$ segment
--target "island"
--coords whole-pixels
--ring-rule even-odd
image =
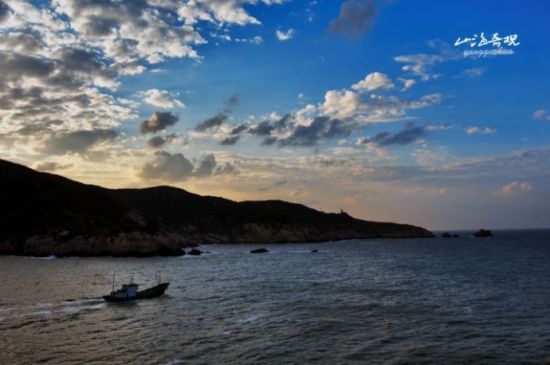
[[[237,202],[219,197],[197,195],[176,187],[162,186],[139,189],[111,189],[80,183],[54,174],[39,172],[27,167],[0,159],[0,198],[2,205],[0,212],[0,255],[65,256],[159,256],[182,255],[182,249],[202,244],[257,243],[303,243],[355,239],[433,237],[432,233],[424,228],[406,224],[374,222],[354,218],[344,212],[336,213],[326,213],[298,204],[278,200]]]
[[[483,238],[489,237],[493,237],[493,235],[492,231],[488,230],[482,228],[473,234],[474,237]]]

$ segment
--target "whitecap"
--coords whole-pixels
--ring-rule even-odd
[[[94,300],[92,301],[85,302],[79,303],[75,303],[75,305],[69,305],[62,308],[61,307],[61,311],[65,313],[72,314],[77,313],[84,310],[85,311],[103,309],[106,305],[104,301],[99,302]]]
[[[62,311],[66,313],[73,314],[80,312],[81,309],[79,307],[73,306],[68,306],[70,307],[66,307],[62,308]]]
[[[35,305],[32,307],[39,308],[51,308],[53,305],[53,303],[39,303]]]
[[[38,310],[40,311],[33,312],[26,314],[21,315],[23,316],[43,316],[48,317],[52,315],[52,312],[49,310]]]
[[[51,256],[41,257],[34,257],[37,259],[46,260],[50,260],[57,259],[57,256],[53,255],[49,255]]]
[[[239,323],[248,323],[253,322],[264,316],[264,314],[260,313],[259,314],[255,314],[251,315],[250,316],[245,318],[238,321],[236,322]]]
[[[95,310],[104,308],[107,305],[104,303],[97,303],[99,304],[89,305],[83,306],[82,309],[87,310]]]

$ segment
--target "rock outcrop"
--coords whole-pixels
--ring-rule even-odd
[[[369,222],[353,218],[345,213],[325,213],[297,204],[277,200],[236,202],[218,197],[196,195],[181,189],[165,186],[142,189],[107,189],[97,186],[83,184],[56,175],[38,172],[20,165],[0,160],[0,198],[2,205],[0,212],[0,254],[77,256],[94,256],[103,255],[122,256],[181,255],[183,248],[205,243],[261,243],[314,242],[360,238],[385,238],[432,237],[431,232],[416,226],[392,223]]]
[[[493,237],[492,231],[484,229],[481,229],[479,230],[473,234],[476,237],[482,238],[489,237]]]
[[[103,234],[84,236],[78,235],[61,238],[57,235],[49,234],[29,236],[24,242],[9,239],[0,244],[0,254],[10,254],[40,256],[47,256],[54,255],[58,257],[77,256],[133,256],[137,257],[144,256],[173,256],[182,254],[182,238],[173,234],[161,231],[154,234],[143,232],[120,232],[116,234]]]
[[[254,249],[250,251],[250,253],[255,254],[264,253],[268,253],[269,251],[268,249],[264,248],[257,248],[259,249]]]

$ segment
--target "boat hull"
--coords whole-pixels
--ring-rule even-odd
[[[170,283],[162,283],[153,287],[146,289],[142,291],[138,291],[135,296],[127,297],[118,297],[110,295],[103,296],[103,299],[109,302],[124,302],[142,299],[149,299],[158,297],[163,295]]]

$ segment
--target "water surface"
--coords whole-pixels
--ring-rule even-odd
[[[258,245],[204,246],[211,253],[198,257],[156,258],[83,258],[49,259],[0,257],[0,363],[13,364],[45,363],[150,364],[385,364],[420,363],[493,364],[543,364],[550,359],[550,231],[498,232],[494,239],[476,239],[463,235],[457,239],[366,240],[319,244],[265,245],[271,253],[254,255],[247,252]],[[159,270],[171,284],[164,297],[127,304],[106,304],[98,297],[109,292],[114,269],[119,284],[132,279],[145,287],[154,284],[154,273]]]

